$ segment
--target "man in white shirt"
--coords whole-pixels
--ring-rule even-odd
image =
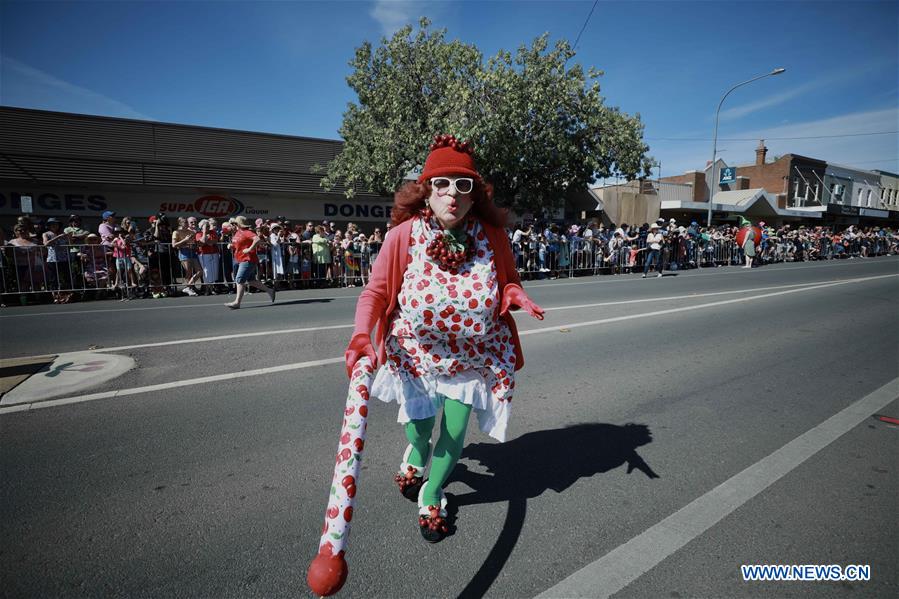
[[[511,241],[516,267],[519,271],[523,270],[521,258],[523,237],[525,237],[525,233],[522,229],[521,223],[518,223],[514,232],[511,238]]]
[[[646,278],[652,264],[655,263],[658,270],[657,277],[662,277],[660,259],[661,247],[663,236],[659,231],[658,223],[652,223],[646,240],[648,251],[644,268],[644,272],[641,278]]]

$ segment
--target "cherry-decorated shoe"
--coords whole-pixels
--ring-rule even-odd
[[[426,466],[419,466],[409,463],[409,458],[413,449],[411,443],[405,450],[400,469],[394,477],[394,480],[398,486],[402,495],[411,501],[416,502],[418,499],[419,493],[424,481],[423,477],[424,471]]]
[[[446,512],[435,506],[427,506],[428,514],[419,514],[419,528],[422,536],[428,543],[437,543],[443,540],[449,531],[449,527],[446,518]]]
[[[394,476],[394,480],[397,484],[402,495],[411,501],[417,501],[420,490],[424,481],[422,477],[418,475],[420,471],[410,464],[405,473],[398,473]]]
[[[439,505],[429,505],[425,506],[422,502],[425,487],[431,482],[426,480],[422,486],[418,499],[419,513],[418,521],[420,533],[425,540],[430,543],[436,543],[441,541],[446,537],[449,532],[449,525],[447,521],[447,512],[446,510],[447,500],[441,488]]]

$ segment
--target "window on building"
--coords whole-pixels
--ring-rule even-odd
[[[830,193],[832,201],[836,203],[842,203],[843,187],[842,185],[837,183],[832,183],[830,189]]]
[[[871,204],[872,192],[870,188],[867,190],[866,199],[866,206],[871,208]]]

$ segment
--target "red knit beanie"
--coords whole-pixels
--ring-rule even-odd
[[[467,175],[482,180],[472,156],[473,150],[469,142],[459,142],[453,135],[437,135],[430,147],[431,151],[425,162],[424,169],[417,181],[422,183],[434,177],[453,175]]]

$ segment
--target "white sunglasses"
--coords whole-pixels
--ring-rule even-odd
[[[459,178],[453,179],[445,177],[435,177],[430,180],[432,186],[437,190],[440,195],[444,195],[448,193],[451,186],[460,194],[467,194],[472,192],[474,182],[473,178]]]

